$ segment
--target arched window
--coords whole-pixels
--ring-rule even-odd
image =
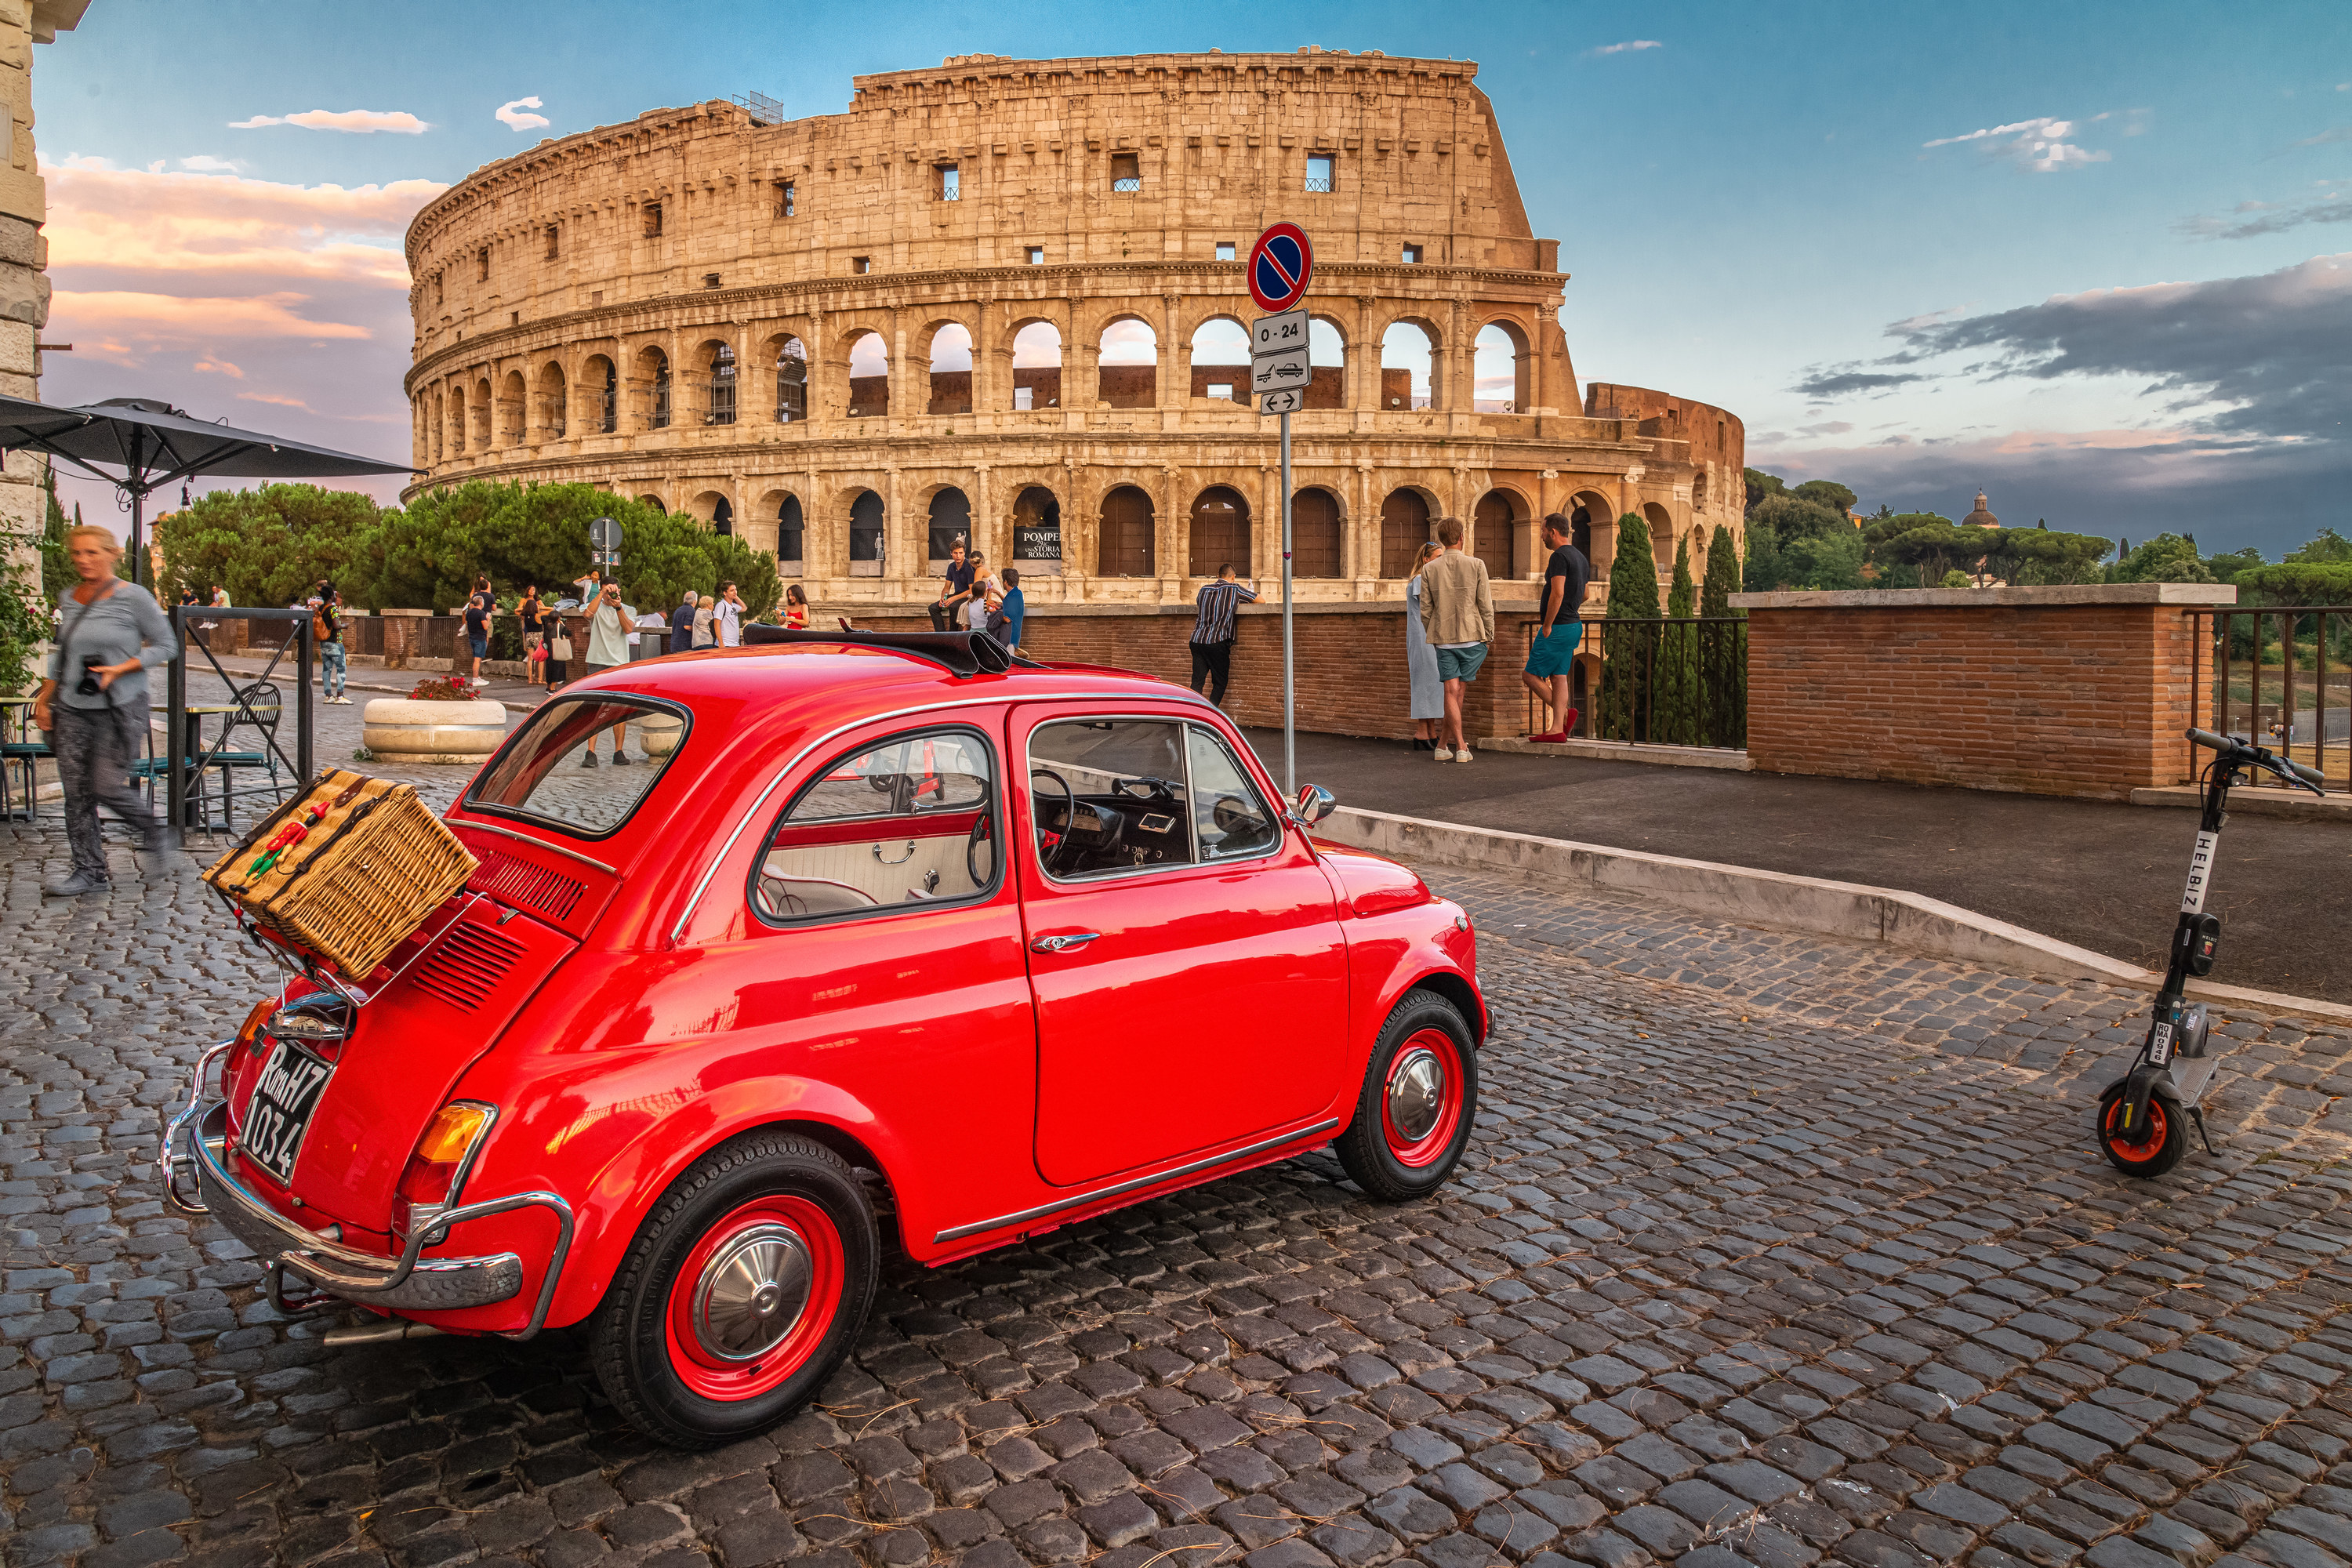
[[[738,366],[732,347],[726,342],[713,344],[709,361],[703,422],[708,425],[732,426],[737,420]]]
[[[1118,486],[1108,492],[1102,504],[1099,531],[1099,576],[1153,576],[1155,520],[1152,501],[1146,492],[1135,486]]]
[[[562,439],[567,432],[567,393],[564,374],[561,364],[551,363],[542,367],[540,374],[538,401],[539,416],[538,424],[546,440]]]
[[[1486,564],[1491,579],[1514,579],[1525,574],[1518,514],[1510,495],[1499,489],[1487,491],[1477,502],[1473,514],[1471,544],[1475,554]]]
[[[862,490],[855,499],[850,510],[848,538],[849,575],[879,577],[883,571],[885,505],[881,497],[871,489]]]
[[[958,488],[947,487],[933,494],[929,507],[928,539],[929,560],[931,565],[943,571],[954,544],[962,543],[971,549],[971,506],[967,494]]]
[[[1381,531],[1381,577],[1398,581],[1411,576],[1416,554],[1432,535],[1429,505],[1416,490],[1400,489],[1391,492],[1382,503]]]
[[[1220,317],[1205,321],[1194,331],[1191,342],[1191,396],[1246,404],[1250,398],[1250,347],[1247,329],[1231,318]]]
[[[1192,577],[1214,577],[1223,564],[1231,564],[1239,574],[1247,575],[1251,570],[1250,516],[1246,501],[1238,492],[1225,486],[1213,486],[1202,491],[1192,506],[1188,570]]]
[[[671,372],[667,357],[659,348],[648,347],[639,353],[635,362],[633,397],[637,402],[647,429],[666,428],[669,424],[671,413]]]
[[[1590,563],[1597,574],[1605,574],[1610,563],[1594,558],[1593,531],[1597,525],[1610,521],[1608,504],[1604,498],[1586,491],[1573,497],[1570,517],[1571,531],[1570,542]]]
[[[1015,411],[1033,411],[1060,407],[1063,348],[1059,330],[1048,321],[1032,321],[1021,328],[1013,338],[1013,382],[1012,408]]]
[[[1059,575],[1061,572],[1062,542],[1058,502],[1051,490],[1042,486],[1027,486],[1020,491],[1013,509],[1012,563],[1025,574]]]
[[[851,348],[848,414],[851,417],[880,416],[889,413],[887,347],[879,334],[869,331],[857,337]]]
[[[1296,492],[1292,503],[1293,575],[1299,578],[1338,578],[1343,574],[1343,541],[1340,508],[1333,493],[1319,488],[1307,488]]]
[[[1347,347],[1338,326],[1326,319],[1312,318],[1309,324],[1309,355],[1310,377],[1301,405],[1307,409],[1340,409],[1346,406]]]
[[[1526,407],[1528,359],[1514,328],[1492,322],[1476,334],[1474,350],[1475,407],[1478,412],[1499,413],[1524,412]]]
[[[1108,407],[1127,409],[1153,407],[1157,399],[1157,337],[1148,323],[1137,318],[1123,318],[1106,328],[1101,337],[1098,366],[1099,401]]]
[[[509,446],[523,444],[526,433],[527,395],[523,375],[520,371],[510,371],[500,380],[499,445]]]
[[[467,434],[465,388],[460,384],[451,388],[448,398],[448,425],[451,452],[461,455],[467,450]]]
[[[1433,407],[1432,384],[1433,340],[1429,332],[1415,322],[1401,321],[1391,324],[1382,335],[1381,349],[1381,382],[1379,407],[1385,412],[1402,412]]]
[[[797,496],[786,495],[781,503],[778,514],[779,524],[777,554],[780,564],[791,574],[797,574],[803,566],[805,529],[802,505]]]
[[[928,412],[933,415],[970,414],[972,409],[972,369],[971,341],[968,330],[958,322],[941,327],[931,341]]]
[[[775,360],[776,387],[774,416],[777,423],[792,423],[808,418],[807,387],[808,367],[806,349],[797,337],[788,336],[782,341]]]
[[[716,497],[712,506],[710,521],[713,533],[721,536],[731,536],[733,532],[733,521],[731,503],[726,497]]]

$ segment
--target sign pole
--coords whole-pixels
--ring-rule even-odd
[[[1282,568],[1285,794],[1296,796],[1294,639],[1293,635],[1293,558],[1290,413],[1280,414],[1280,458]]]

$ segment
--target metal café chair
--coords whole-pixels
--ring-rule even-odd
[[[0,820],[38,823],[38,763],[55,756],[46,741],[35,739],[29,703],[0,709]],[[22,805],[17,805],[11,776],[21,784]]]
[[[238,796],[268,794],[273,805],[283,798],[287,786],[280,780],[279,755],[276,744],[277,731],[283,705],[279,689],[272,682],[258,681],[236,689],[236,709],[227,715],[221,748],[203,752],[204,761],[220,770],[225,826]],[[260,730],[262,744],[256,750],[228,749],[228,741],[241,726]],[[268,784],[241,789],[236,786],[234,769],[260,770],[267,773]]]

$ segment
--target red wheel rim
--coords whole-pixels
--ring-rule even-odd
[[[1459,1131],[1463,1116],[1464,1089],[1462,1058],[1453,1037],[1441,1028],[1422,1028],[1402,1043],[1391,1058],[1381,1094],[1383,1132],[1391,1155],[1410,1169],[1426,1167],[1442,1159]]]
[[[2109,1147],[2119,1159],[2135,1163],[2144,1162],[2163,1146],[2168,1135],[2168,1121],[2161,1100],[2152,1096],[2147,1106],[2144,1132],[2147,1135],[2138,1142],[2132,1142],[2117,1130],[2117,1121],[2127,1101],[2126,1097],[2119,1096],[2108,1107],[2103,1130]]]
[[[835,1223],[822,1206],[804,1197],[774,1194],[742,1205],[703,1233],[673,1279],[665,1313],[665,1342],[674,1369],[690,1390],[707,1399],[733,1403],[761,1396],[782,1385],[804,1365],[825,1337],[839,1310],[845,1273],[845,1253]]]

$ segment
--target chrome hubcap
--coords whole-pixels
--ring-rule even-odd
[[[694,1323],[699,1342],[710,1354],[730,1361],[753,1361],[781,1343],[799,1321],[809,1301],[814,1274],[812,1259],[803,1238],[786,1226],[770,1223],[747,1229],[720,1249],[707,1265],[696,1288]]]
[[[1393,1068],[1388,1089],[1387,1105],[1390,1122],[1408,1142],[1417,1142],[1430,1133],[1438,1123],[1443,1111],[1446,1083],[1444,1064],[1435,1053],[1425,1048],[1414,1048]]]

